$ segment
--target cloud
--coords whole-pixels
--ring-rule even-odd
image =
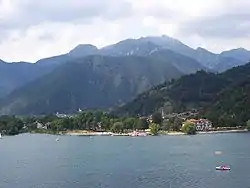
[[[153,35],[160,35],[165,34],[181,40],[188,45],[195,47],[200,46],[205,47],[215,52],[230,48],[243,47],[250,48],[250,44],[245,41],[249,41],[250,17],[249,11],[250,7],[250,1],[242,0],[212,0],[208,1],[194,0],[97,0],[86,1],[82,0],[0,0],[0,58],[9,61],[19,61],[21,60],[34,62],[41,58],[66,53],[80,43],[90,43],[101,47],[128,38],[138,38],[142,36]]]
[[[191,21],[184,24],[181,28],[184,35],[197,34],[200,36],[204,37],[223,38],[228,39],[233,38],[237,38],[250,37],[250,32],[249,34],[250,26],[250,14],[225,14],[225,15],[209,17]]]
[[[250,5],[250,1],[242,0],[220,0],[214,7],[210,12],[210,13],[182,23],[180,27],[180,32],[184,35],[188,36],[194,34],[207,38],[207,37],[212,38],[223,38],[227,39],[238,38],[249,37],[250,21],[250,16],[249,11]]]
[[[125,1],[109,0],[94,0],[90,1],[74,0],[45,0],[41,1],[35,0],[2,0],[2,3],[0,3],[0,6],[4,7],[3,10],[7,8],[9,10],[8,13],[9,16],[5,16],[0,23],[0,27],[8,28],[23,27],[27,27],[33,25],[37,25],[46,22],[72,22],[80,20],[82,23],[91,22],[94,18],[98,17],[102,17],[103,19],[116,20],[114,19],[130,15],[132,10],[131,4]]]

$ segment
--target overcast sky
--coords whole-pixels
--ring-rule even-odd
[[[41,58],[47,57],[67,52],[79,44],[91,43],[99,47],[117,42],[127,38],[138,38],[142,36],[155,35],[160,35],[164,34],[178,39],[190,46],[195,48],[199,46],[206,48],[214,52],[219,52],[227,49],[241,47],[250,49],[250,0],[143,0],[40,0],[0,0],[0,59],[7,61],[29,61],[33,62]]]

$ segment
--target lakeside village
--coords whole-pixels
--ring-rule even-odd
[[[181,135],[185,134],[208,133],[233,132],[238,132],[247,131],[245,126],[243,127],[223,127],[213,126],[213,123],[207,119],[203,119],[197,118],[199,113],[195,110],[181,113],[164,114],[163,109],[161,112],[157,112],[149,116],[127,117],[117,117],[108,113],[100,111],[83,111],[79,109],[78,113],[72,115],[56,113],[55,115],[45,116],[20,117],[10,116],[0,116],[0,135],[14,135],[28,132],[35,133],[58,134],[65,135],[88,136],[137,136],[160,135]]]

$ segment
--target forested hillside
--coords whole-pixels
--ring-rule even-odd
[[[184,76],[181,78],[159,85],[140,95],[132,101],[123,106],[117,108],[114,112],[120,115],[130,115],[134,116],[138,114],[144,115],[148,115],[163,108],[165,113],[181,112],[193,109],[199,109],[201,116],[205,116],[211,119],[216,123],[228,125],[233,124],[244,124],[250,117],[250,112],[248,107],[250,106],[250,63],[230,70],[221,74],[214,74],[201,71],[194,74]]]

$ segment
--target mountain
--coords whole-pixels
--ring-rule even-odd
[[[220,55],[224,57],[231,57],[239,60],[245,62],[249,62],[250,60],[250,51],[247,50],[243,48],[237,48],[239,49],[234,49],[227,51],[222,52]]]
[[[36,114],[62,112],[72,112],[80,108],[87,108],[91,109],[100,108],[108,108],[120,103],[129,101],[138,94],[153,86],[170,79],[181,76],[183,73],[181,72],[169,62],[146,57],[132,56],[122,57],[98,56],[90,56],[73,61],[60,66],[50,73],[20,88],[13,91],[8,97],[1,101],[1,114]]]
[[[221,73],[230,69],[236,67],[243,65],[245,65],[247,61],[245,62],[246,61],[241,61],[237,59],[229,57],[220,57],[219,61],[220,62],[216,64],[213,68],[217,72]]]
[[[166,61],[170,63],[174,66],[180,71],[184,74],[187,74],[194,73],[200,70],[209,70],[204,66],[203,66],[197,61],[187,56],[182,55],[167,49],[161,49],[163,50],[158,50],[154,52],[153,52],[147,57],[150,57],[156,60]]]
[[[125,56],[132,55],[147,56],[154,52],[160,51],[164,49],[167,49],[179,54],[180,54],[193,59],[199,62],[202,66],[215,72],[223,72],[231,68],[246,64],[247,60],[241,57],[243,53],[239,53],[231,56],[226,56],[221,54],[217,54],[210,52],[207,50],[199,47],[196,50],[186,45],[180,41],[176,39],[164,35],[159,37],[155,36],[144,37],[137,39],[128,39],[109,46],[103,48],[99,50],[99,54],[114,56]]]
[[[203,65],[212,69],[213,68],[217,65],[223,62],[223,58],[222,60],[218,54],[215,54],[203,48],[200,47],[196,49],[196,52],[194,56],[196,60],[202,63],[202,65]]]
[[[72,50],[68,53],[68,56],[78,58],[78,57],[82,57],[90,55],[94,55],[99,54],[99,51],[97,47],[93,45],[89,44],[81,44],[77,46]]]
[[[58,66],[72,59],[73,58],[67,58],[66,54],[61,56],[57,56],[40,60],[37,63],[19,62],[8,63],[3,61],[0,62],[0,98],[7,96],[10,93],[15,89],[16,89],[25,85],[44,75],[49,73],[55,69]]]
[[[64,54],[47,58],[42,59],[34,63],[22,62],[18,62],[8,63],[1,60],[0,61],[0,98],[5,96],[12,92],[15,89],[25,85],[26,84],[42,76],[51,72],[57,67],[63,64],[68,62],[72,62],[75,59],[89,55],[94,54],[94,50],[98,50],[95,46],[89,45],[79,45],[68,53],[69,54]]]
[[[144,115],[149,115],[156,111],[162,110],[166,113],[181,112],[193,109],[194,108],[200,110],[200,114],[209,118],[215,122],[215,124],[224,124],[225,126],[238,124],[239,125],[243,125],[250,117],[250,111],[248,107],[250,106],[250,62],[248,64],[231,69],[223,73],[219,74],[208,73],[204,71],[200,71],[195,74],[187,75],[175,80],[161,84],[141,94],[136,98],[130,102],[114,110],[114,113],[121,115],[135,115],[139,114]]]
[[[187,75],[184,76],[179,79],[164,83],[157,86],[139,95],[135,99],[123,106],[119,107],[115,110],[115,113],[123,115],[127,115],[126,114],[134,116],[138,114],[144,115],[148,115],[162,108],[167,112],[165,113],[181,112],[189,109],[198,108],[204,104],[211,101],[216,93],[225,85],[224,81],[218,80],[216,75],[212,73],[208,73],[204,71],[200,71],[195,74]]]
[[[161,36],[155,36],[143,37],[137,40],[140,40],[138,41],[150,42],[155,44],[165,49],[168,49],[186,56],[190,57],[194,57],[195,55],[195,50],[192,48],[191,48],[180,41],[171,37],[165,36],[167,35],[163,35]]]
[[[68,59],[67,63],[58,61],[54,61],[54,63],[50,60],[51,63],[45,63],[46,59],[36,63],[33,67],[37,67],[43,70],[43,75],[39,74],[39,79],[32,83],[20,88],[18,88],[8,97],[3,99],[7,102],[3,103],[4,108],[3,113],[12,113],[12,111],[16,113],[30,113],[30,111],[36,113],[43,113],[51,112],[50,108],[54,113],[54,109],[58,111],[73,111],[77,108],[76,104],[72,104],[72,101],[67,100],[71,98],[64,92],[65,88],[72,92],[73,98],[79,105],[79,107],[90,108],[109,108],[116,104],[130,100],[140,93],[153,86],[170,79],[178,77],[184,74],[189,74],[200,70],[207,69],[198,62],[193,59],[171,51],[166,49],[163,50],[153,51],[147,57],[141,56],[106,56],[96,55],[75,59]],[[74,93],[79,86],[77,79],[82,80],[84,88],[95,93],[96,97],[95,98],[91,95],[85,96],[83,93],[82,95],[89,103],[82,101],[81,96]],[[107,85],[106,89],[113,91],[112,98],[107,101],[107,97],[103,97],[102,90],[98,89],[103,87],[103,85]],[[33,103],[43,105],[39,102],[46,103],[46,100],[51,101],[46,108],[39,107],[40,112],[36,112],[37,105],[32,106]],[[98,64],[98,65],[102,71],[95,72],[96,69],[90,69],[88,65],[90,63]],[[58,100],[65,101],[65,106],[59,105],[55,102],[58,108],[55,109],[54,100]],[[88,83],[96,79],[100,85],[95,85],[95,89]],[[60,87],[52,87],[51,83],[61,83]],[[27,105],[24,111],[15,109],[23,108],[23,105]],[[53,60],[62,58],[62,56],[52,57]],[[40,100],[38,93],[35,92],[44,93]],[[83,77],[86,75],[92,73],[92,76],[88,77]],[[48,92],[41,90],[42,89],[49,88]],[[26,101],[22,105],[19,101]],[[52,66],[56,71],[51,70]],[[57,98],[54,95],[62,96]],[[34,94],[34,101],[31,100]],[[60,62],[60,67],[56,64]],[[61,70],[59,74],[57,70]],[[79,92],[83,92],[83,89]]]
[[[201,48],[193,49],[176,39],[164,35],[159,37],[155,36],[144,37],[137,39],[130,39],[124,40],[112,45],[99,49],[97,47],[90,44],[81,44],[77,46],[68,53],[42,59],[33,64],[23,62],[21,63],[7,63],[0,60],[0,98],[5,96],[14,90],[27,84],[47,74],[50,74],[54,69],[67,63],[71,63],[84,57],[93,55],[112,56],[120,57],[127,56],[142,56],[150,58],[154,58],[169,62],[181,72],[185,74],[196,72],[198,70],[207,70],[215,72],[222,72],[236,66],[244,65],[249,58],[249,51],[242,48],[227,51],[220,54],[215,54]]]
[[[154,52],[159,50],[163,48],[162,47],[149,41],[143,41],[136,39],[128,39],[117,43],[113,45],[107,46],[99,50],[102,55],[111,56],[129,56],[133,55],[140,56],[147,56]]]
[[[196,49],[196,55],[195,59],[200,62],[202,62],[202,66],[203,65],[210,68],[210,69],[214,69],[217,72],[223,72],[234,67],[240,66],[246,64],[247,62],[248,61],[243,61],[234,57],[224,56],[220,54],[215,54],[203,48],[200,48],[200,47]]]
[[[237,67],[230,70],[220,76],[228,81],[228,85],[220,90],[217,94],[216,98],[204,109],[204,114],[209,118],[215,122],[215,124],[221,124],[225,126],[234,126],[245,125],[246,121],[250,119],[250,108],[249,110],[250,102],[250,63],[246,65]]]
[[[0,98],[7,95],[8,94],[14,89],[20,87],[24,85],[30,81],[39,77],[41,71],[34,66],[33,64],[25,62],[9,63],[3,62],[5,61],[0,61]]]
[[[234,67],[245,64],[249,61],[241,57],[243,53],[237,53],[233,56],[227,56],[219,54],[215,54],[205,49],[199,47],[196,50],[186,45],[180,41],[165,35],[161,36],[154,36],[144,37],[137,39],[130,39],[120,42],[115,45],[112,45],[107,48],[111,51],[114,49],[118,49],[115,54],[121,55],[120,52],[126,47],[126,53],[121,53],[124,55],[128,55],[132,52],[136,54],[135,50],[129,51],[130,46],[137,46],[133,49],[141,50],[143,45],[145,48],[147,43],[149,47],[149,50],[142,50],[147,53],[139,53],[139,55],[150,55],[151,51],[156,51],[164,49],[167,49],[182,55],[187,56],[199,62],[202,66],[207,68],[211,70],[212,68],[216,72],[222,72],[231,68]],[[141,47],[135,45],[140,43]],[[119,46],[120,48],[116,48]]]
[[[153,54],[157,54],[153,52],[161,53],[161,59],[165,61],[164,58],[169,61],[183,73],[185,74],[194,72],[201,69],[205,69],[205,67],[200,65],[201,64],[195,61],[195,60],[177,53],[171,53],[165,49],[166,54],[162,54],[163,47],[156,44],[152,42],[160,43],[160,38],[154,37],[154,40],[151,42],[147,40],[143,39],[128,39],[120,42],[116,44],[112,45],[99,49],[95,46],[88,44],[82,44],[77,46],[68,53],[47,58],[42,59],[33,64],[27,63],[8,63],[2,62],[0,65],[0,72],[5,72],[0,75],[0,98],[5,96],[11,92],[15,89],[20,87],[44,75],[52,72],[56,68],[66,63],[73,63],[76,59],[92,55],[117,56],[143,56],[153,58]],[[9,73],[6,75],[7,71]],[[159,58],[159,55],[156,56]]]

